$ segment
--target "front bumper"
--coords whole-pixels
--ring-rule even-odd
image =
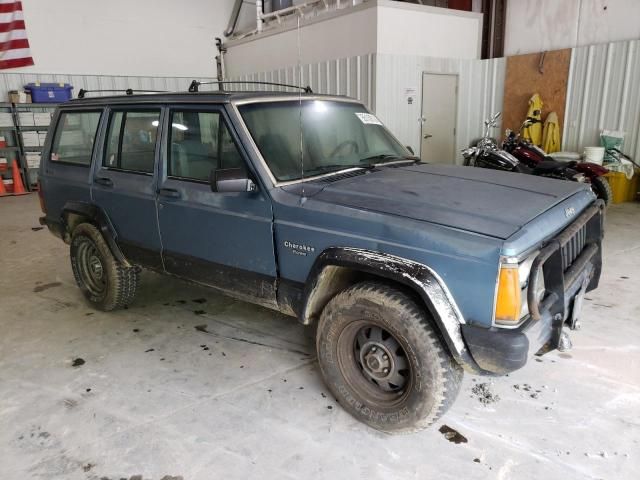
[[[504,374],[518,369],[525,365],[530,355],[546,353],[558,347],[563,327],[567,321],[571,323],[574,319],[573,312],[574,300],[581,291],[591,291],[598,286],[602,266],[601,245],[604,232],[604,203],[599,199],[584,212],[567,228],[543,247],[533,264],[530,275],[527,299],[530,314],[520,327],[513,329],[507,329],[495,327],[485,328],[469,325],[462,325],[462,333],[472,357],[483,371],[490,374]],[[572,247],[575,235],[582,235],[584,246],[577,257],[567,266],[567,249]],[[534,287],[538,275],[544,275],[546,291],[541,303],[536,300]]]

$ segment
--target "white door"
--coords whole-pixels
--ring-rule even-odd
[[[423,73],[423,80],[422,103],[421,159],[429,163],[454,164],[456,156],[455,149],[456,141],[457,91],[458,75]]]

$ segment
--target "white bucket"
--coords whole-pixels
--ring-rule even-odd
[[[589,162],[595,163],[599,165],[602,165],[604,157],[605,149],[604,147],[597,147],[594,146],[590,147],[584,147],[584,161]]]

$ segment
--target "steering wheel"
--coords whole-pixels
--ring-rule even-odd
[[[347,146],[351,146],[353,150],[353,153],[359,153],[359,147],[357,142],[353,140],[346,140],[338,145],[330,154],[330,158],[335,158],[341,150]]]

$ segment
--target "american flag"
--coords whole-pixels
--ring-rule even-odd
[[[4,0],[0,0],[0,69],[5,69],[29,66],[34,64],[29,47],[22,9],[22,4],[20,1]]]

